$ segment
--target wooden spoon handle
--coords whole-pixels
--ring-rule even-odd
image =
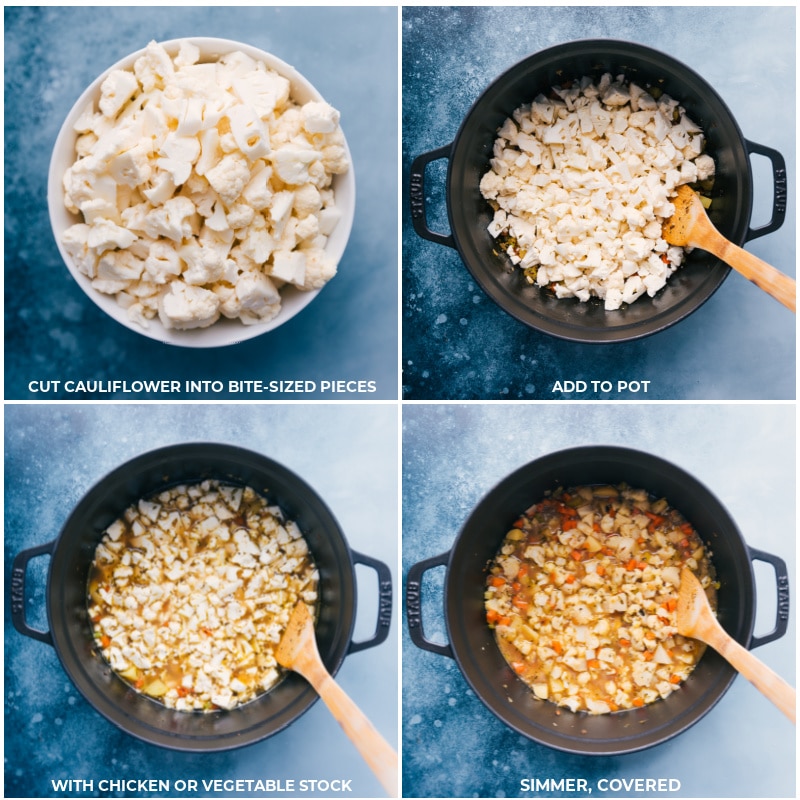
[[[749,252],[736,245],[719,235],[715,240],[713,249],[707,246],[703,249],[708,249],[757,286],[769,294],[792,311],[796,312],[796,281]]]
[[[364,714],[346,693],[334,680],[321,664],[319,669],[306,676],[331,712],[377,777],[390,797],[396,797],[398,789],[398,755],[375,728]]]
[[[724,633],[724,637],[717,637],[712,646],[741,674],[769,699],[794,723],[796,718],[796,693],[794,689],[772,670],[746,649],[728,635]]]

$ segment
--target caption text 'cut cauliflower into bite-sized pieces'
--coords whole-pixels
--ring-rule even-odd
[[[717,588],[708,552],[689,522],[664,499],[653,499],[643,490],[622,486],[583,486],[555,492],[529,508],[506,535],[489,571],[485,595],[486,616],[504,658],[538,698],[575,710],[598,714],[643,706],[671,694],[688,677],[704,651],[702,643],[677,634],[676,613],[681,568],[685,566],[696,573],[715,608]]]
[[[100,651],[113,669],[136,689],[174,709],[183,711],[229,709],[248,701],[273,687],[281,675],[274,654],[296,603],[301,599],[313,610],[317,607],[319,575],[299,527],[252,489],[209,480],[199,484],[177,486],[140,501],[109,526],[96,549],[88,584],[88,612]]]
[[[87,107],[75,123],[77,159],[63,177],[66,208],[84,219],[63,232],[62,243],[75,265],[99,292],[114,295],[131,319],[145,327],[157,315],[166,329],[190,329],[210,326],[222,316],[250,324],[271,321],[281,310],[280,288],[289,284],[301,290],[319,289],[336,274],[336,265],[324,248],[340,217],[332,187],[333,177],[350,168],[337,111],[324,101],[294,102],[290,80],[239,50],[202,64],[198,48],[186,40],[174,58],[153,41],[131,70],[114,69],[102,83],[100,101]]]
[[[657,89],[648,90],[606,73],[597,83],[586,77],[521,107],[498,130],[489,169],[480,180],[481,193],[496,211],[488,230],[514,265],[523,271],[529,283],[554,289],[556,297],[603,298],[605,310],[616,310],[646,294],[654,297],[684,260],[684,249],[668,245],[661,235],[663,222],[675,212],[671,199],[680,184],[695,184],[706,190],[715,173],[715,162],[704,151],[705,136],[677,101]]]

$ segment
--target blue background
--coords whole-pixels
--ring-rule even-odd
[[[388,564],[396,587],[398,562],[397,409],[392,405],[176,405],[67,404],[5,406],[5,583],[8,587],[12,559],[20,550],[54,540],[71,510],[88,490],[110,470],[139,454],[170,443],[205,440],[236,444],[267,455],[298,474],[321,496],[337,519],[351,548]],[[383,789],[326,707],[319,701],[283,732],[249,747],[224,753],[186,754],[150,746],[118,730],[87,703],[70,682],[52,647],[19,634],[11,625],[5,601],[5,797],[52,797],[51,778],[98,779],[149,778],[191,778],[352,779],[352,797],[382,797]],[[387,642],[346,657],[336,679],[392,746],[398,746],[398,616],[395,608]],[[360,565],[357,569],[358,608],[354,641],[369,639],[376,628],[378,609],[376,572]],[[33,559],[28,572],[28,624],[47,630],[43,606],[48,557]],[[320,792],[296,793],[281,796],[319,796]],[[165,796],[214,796],[169,793]],[[160,796],[133,792],[124,796]]]
[[[782,557],[788,564],[792,607],[785,636],[756,649],[753,653],[794,686],[796,634],[795,410],[793,404],[752,405],[634,404],[494,404],[405,406],[403,416],[403,575],[417,562],[450,550],[462,525],[482,497],[509,473],[542,455],[570,447],[591,444],[623,445],[655,454],[683,468],[711,490],[734,518],[747,544]],[[554,751],[520,736],[497,719],[472,692],[454,660],[418,649],[411,642],[404,620],[402,726],[404,794],[411,797],[533,797],[520,791],[520,778],[587,778],[594,796],[637,796],[624,791],[601,794],[595,782],[602,778],[677,778],[681,783],[680,792],[641,794],[687,798],[795,797],[796,740],[794,726],[746,680],[739,676],[719,703],[698,723],[676,738],[640,753],[617,757],[581,757]],[[447,642],[442,609],[443,567],[429,572],[422,586],[422,618],[427,639]],[[776,592],[773,568],[756,562],[757,610],[754,634],[763,635],[775,627]]]
[[[782,229],[747,244],[746,249],[789,274],[795,275],[795,8],[750,7],[538,7],[404,8],[402,86],[403,128],[403,393],[407,399],[598,399],[793,399],[795,395],[795,316],[737,274],[730,275],[711,299],[693,315],[664,332],[632,343],[589,345],[561,341],[531,330],[505,313],[481,291],[453,249],[418,238],[411,226],[407,194],[409,164],[416,156],[451,143],[470,107],[491,81],[526,56],[550,46],[575,39],[605,37],[639,42],[669,53],[698,72],[723,98],[746,138],[778,150],[786,158],[789,187],[788,213]],[[582,394],[552,394],[554,382],[562,380],[652,380],[647,394],[586,392]],[[444,196],[446,159],[429,164],[425,182],[430,230],[449,233]],[[772,210],[772,177],[765,158],[752,157],[755,189],[752,227],[764,225]]]
[[[379,391],[356,398],[383,399],[397,398],[397,150],[397,10],[393,8],[283,8],[177,7],[107,8],[5,8],[5,395],[7,399],[36,398],[27,390],[30,379],[233,379],[375,380]],[[306,309],[277,330],[235,346],[197,351],[165,345],[129,330],[103,314],[71,278],[59,255],[50,228],[46,202],[46,182],[51,150],[63,120],[85,87],[108,66],[150,42],[188,36],[213,36],[241,41],[270,52],[298,69],[342,115],[342,126],[352,153],[356,180],[356,216],[351,237],[337,276]],[[76,399],[110,399],[106,396],[78,395]],[[127,394],[124,399],[159,396]],[[227,397],[227,393],[190,396]]]

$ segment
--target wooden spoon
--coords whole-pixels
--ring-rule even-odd
[[[672,200],[676,212],[662,225],[662,236],[670,245],[698,247],[712,253],[794,312],[796,308],[796,284],[795,280],[726,239],[711,223],[697,194],[687,185],[678,186],[676,197]]]
[[[796,690],[727,634],[717,620],[709,604],[706,594],[697,578],[688,568],[684,567],[681,572],[681,578],[677,608],[677,628],[681,635],[700,640],[715,649],[741,674],[778,707],[794,724],[796,709]]]
[[[396,753],[377,731],[363,713],[335,681],[324,666],[317,648],[313,621],[310,611],[304,602],[299,601],[293,611],[276,653],[277,662],[285,668],[298,672],[312,685],[378,778],[390,797],[397,796],[398,776],[398,758]]]

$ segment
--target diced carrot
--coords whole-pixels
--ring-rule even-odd
[[[566,581],[569,585],[575,582],[576,578],[574,574],[570,572],[567,576]]]
[[[646,562],[642,561],[638,561],[636,565],[636,568],[640,570],[645,570],[648,566]]]
[[[518,577],[523,578],[527,576],[529,572],[529,565],[526,563],[521,563],[519,567],[518,573]]]
[[[519,609],[524,610],[528,608],[529,604],[528,600],[522,596],[516,595],[512,600],[512,605]]]
[[[511,662],[511,665],[515,672],[520,673],[524,670],[525,665],[524,662]]]
[[[649,661],[653,660],[654,656],[653,652],[645,651],[642,656],[644,660],[649,662]]]
[[[574,519],[565,519],[562,524],[562,528],[564,532],[577,528],[577,521]]]
[[[512,527],[520,529],[524,527],[524,519],[520,518],[513,523]]]
[[[489,582],[491,586],[496,587],[503,587],[506,583],[505,579],[500,576],[496,575],[490,578]]]
[[[499,618],[499,612],[493,609],[488,609],[486,612],[486,618],[488,623],[491,624],[495,623]]]
[[[599,523],[595,522],[592,526],[593,531],[597,533],[601,531],[601,529]]]
[[[521,587],[521,583],[517,581],[513,581],[511,585],[512,591],[516,593],[520,591]]]
[[[570,554],[571,558],[576,561],[580,561],[583,557],[583,553],[579,550],[575,549],[573,549]]]
[[[511,618],[510,618],[506,616],[502,616],[497,619],[497,624],[501,626],[509,626],[511,623]]]
[[[103,648],[105,648],[109,647],[111,643],[111,638],[107,635],[103,635],[101,638],[101,644]]]
[[[677,684],[681,682],[681,680],[680,676],[676,674],[672,674],[669,679],[669,682],[673,684]]]
[[[558,654],[563,654],[563,648],[561,642],[557,640],[552,640],[551,645],[552,649]]]
[[[650,630],[649,630],[645,632],[645,638],[652,641],[656,638],[654,632]]]
[[[601,665],[599,660],[595,658],[596,659],[591,659],[587,660],[587,667],[595,669],[600,668]]]
[[[625,647],[629,647],[632,645],[631,644],[630,640],[624,638],[620,638],[619,641],[620,646]]]
[[[625,569],[628,571],[632,571],[636,569],[637,563],[636,559],[631,558],[625,565]]]
[[[596,574],[601,575],[599,576],[604,576],[606,572],[605,566],[602,564],[598,564],[596,568]]]
[[[644,706],[644,701],[642,698],[638,697],[632,701],[634,706],[636,707],[640,707]]]

